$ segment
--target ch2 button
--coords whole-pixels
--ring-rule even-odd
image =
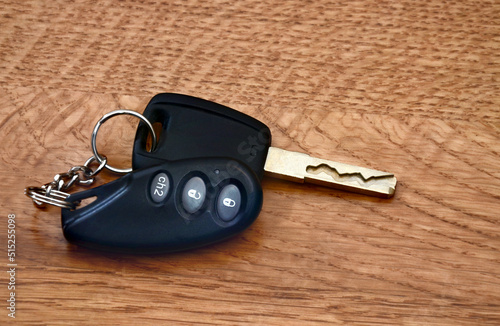
[[[151,197],[154,202],[159,203],[164,200],[167,196],[169,191],[170,185],[169,179],[166,173],[158,173],[153,179],[153,180],[150,187],[150,193]]]
[[[220,192],[217,201],[217,211],[218,215],[223,221],[228,222],[234,219],[239,211],[241,203],[241,195],[240,191],[236,185],[230,184],[224,187]]]
[[[206,186],[204,181],[199,177],[192,177],[185,185],[182,191],[182,206],[188,213],[192,214],[197,212],[202,206],[205,200],[206,194]]]

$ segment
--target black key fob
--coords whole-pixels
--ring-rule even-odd
[[[263,176],[263,170],[271,140],[271,134],[269,129],[266,125],[247,115],[222,105],[202,99],[180,94],[165,93],[154,96],[147,106],[143,114],[154,126],[162,126],[155,150],[151,152],[147,151],[148,130],[143,123],[139,125],[134,143],[132,163],[134,170],[159,164],[166,160],[172,161],[190,158],[213,157],[225,157],[234,159],[245,163],[255,172],[260,180]]]
[[[199,247],[226,239],[246,229],[257,217],[261,209],[263,196],[259,178],[247,165],[235,160],[224,158],[206,158],[171,161],[163,161],[162,164],[135,171],[107,184],[85,191],[70,195],[66,200],[73,202],[95,197],[94,201],[83,207],[72,210],[62,209],[62,226],[64,234],[68,241],[91,248],[114,251],[150,253],[179,251]]]

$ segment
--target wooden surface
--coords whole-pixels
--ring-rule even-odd
[[[16,214],[16,321],[27,324],[174,325],[208,324],[225,325],[299,325],[332,324],[369,325],[500,325],[500,3],[496,1],[274,1],[67,1],[0,1],[1,220],[0,322],[13,321],[8,317],[7,214]],[[141,112],[154,93],[177,92],[212,100],[252,115],[270,126],[275,146],[333,160],[396,173],[399,182],[394,199],[385,200],[318,187],[268,179],[263,182],[265,201],[259,218],[247,231],[228,241],[195,251],[157,256],[114,255],[90,251],[67,243],[61,233],[59,208],[37,210],[23,194],[24,187],[49,182],[55,174],[82,163],[91,156],[90,137],[93,126],[103,114],[121,107]],[[99,147],[117,166],[128,167],[136,120],[118,118],[101,129]],[[99,177],[99,185],[117,176],[103,172]]]

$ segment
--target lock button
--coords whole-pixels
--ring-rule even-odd
[[[239,211],[241,203],[241,195],[240,191],[237,186],[233,184],[227,185],[220,191],[217,202],[217,211],[218,215],[223,221],[228,222],[234,219]]]
[[[182,206],[188,213],[192,214],[197,212],[202,206],[205,200],[206,194],[206,186],[204,181],[199,177],[193,177],[186,183],[183,189],[182,194]]]

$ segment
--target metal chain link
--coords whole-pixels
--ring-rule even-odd
[[[65,192],[76,184],[87,186],[93,184],[96,175],[104,168],[107,163],[106,157],[101,155],[102,160],[98,167],[93,171],[89,166],[97,159],[93,156],[91,157],[82,165],[72,167],[68,172],[57,174],[54,176],[54,180],[39,187],[29,187],[25,189],[25,195],[31,198],[36,206],[43,209],[48,204],[62,208],[75,209],[80,203],[79,201],[71,202],[66,200],[70,194]]]

